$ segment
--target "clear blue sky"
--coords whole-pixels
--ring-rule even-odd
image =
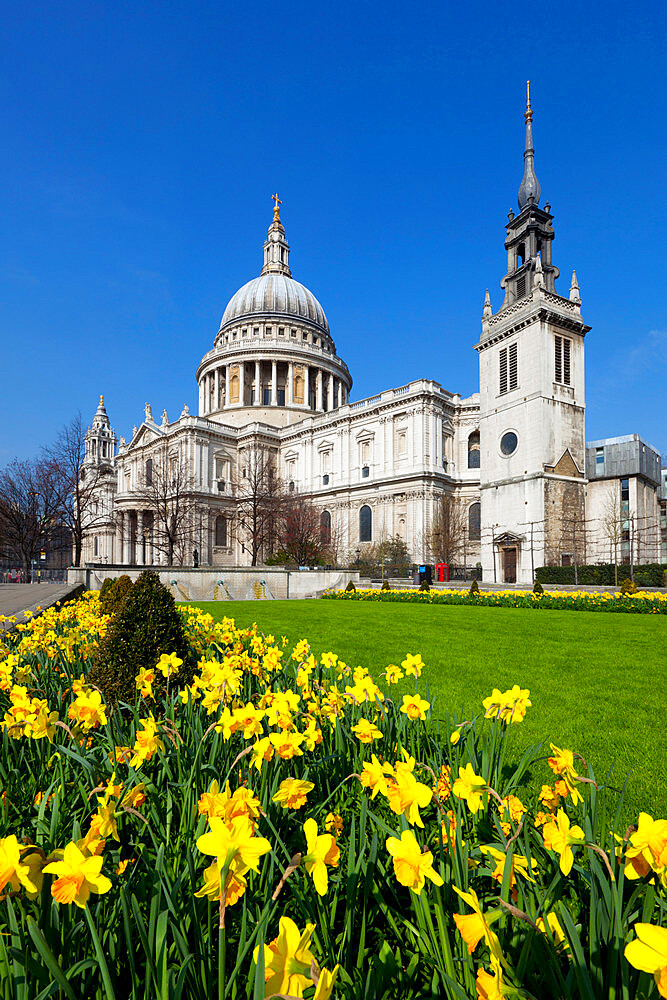
[[[196,411],[195,366],[212,344],[226,303],[239,286],[259,273],[274,190],[280,193],[294,276],[312,289],[325,308],[338,349],[354,376],[353,399],[424,376],[466,395],[478,389],[476,343],[486,286],[497,310],[505,268],[504,225],[522,177],[524,81],[531,77],[537,174],[555,217],[554,261],[562,270],[557,289],[567,296],[572,268],[576,266],[587,324],[587,439],[637,432],[666,453],[667,325],[665,318],[665,24],[662,7],[609,3],[358,3],[100,2],[28,3],[3,5],[3,177],[0,192],[3,238],[0,248],[2,383],[0,395],[0,463],[37,452],[78,409],[89,423],[101,392],[118,434],[141,422],[145,400],[174,419],[186,401]]]

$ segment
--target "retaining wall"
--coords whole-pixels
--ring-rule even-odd
[[[287,570],[275,568],[225,568],[149,567],[118,565],[87,565],[82,568],[73,568],[68,571],[68,584],[83,584],[87,589],[99,590],[107,577],[115,578],[125,574],[135,581],[144,569],[149,568],[158,573],[162,583],[169,587],[177,601],[208,601],[294,599],[317,598],[327,589],[345,587],[350,579],[359,586],[359,572],[345,570]]]

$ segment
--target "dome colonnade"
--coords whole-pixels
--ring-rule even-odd
[[[262,411],[256,418],[284,425],[303,419],[304,411],[329,412],[348,402],[352,380],[347,366],[337,355],[324,310],[310,290],[292,278],[288,263],[289,248],[279,214],[279,201],[275,195],[276,206],[264,248],[264,265],[260,274],[237,291],[226,307],[213,349],[204,356],[197,371],[199,390],[199,414],[221,422],[246,423],[250,417],[248,410]]]

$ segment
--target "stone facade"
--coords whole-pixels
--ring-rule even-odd
[[[549,204],[539,207],[540,187],[535,174],[531,107],[527,102],[524,174],[519,192],[519,213],[510,212],[506,229],[507,272],[501,283],[505,298],[495,315],[487,290],[478,344],[479,392],[466,398],[443,388],[439,381],[422,379],[351,402],[352,376],[337,350],[323,308],[311,291],[293,278],[278,196],[266,239],[262,272],[237,291],[226,307],[212,347],[196,368],[200,404],[196,416],[186,408],[171,422],[164,410],[159,424],[147,403],[143,422],[117,444],[102,399],[87,437],[86,462],[106,470],[98,505],[85,538],[84,558],[89,564],[162,565],[168,560],[155,497],[148,503],[148,485],[163,473],[172,493],[182,493],[188,527],[187,540],[171,561],[221,567],[249,565],[251,555],[236,511],[254,453],[274,455],[277,468],[289,491],[312,498],[335,537],[339,561],[350,561],[369,544],[396,536],[403,538],[415,563],[433,561],[428,538],[440,498],[450,497],[464,516],[463,562],[482,565],[485,581],[532,582],[534,568],[549,563],[561,564],[603,553],[585,527],[598,500],[597,486],[587,498],[585,430],[584,342],[589,328],[582,319],[579,286],[574,272],[567,298],[556,293],[558,269],[552,261],[553,219]],[[637,501],[647,517],[651,499],[639,491]]]

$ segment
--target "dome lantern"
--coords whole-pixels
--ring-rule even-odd
[[[273,220],[268,230],[267,240],[264,244],[264,265],[260,275],[273,274],[283,274],[291,278],[291,272],[289,266],[289,256],[290,248],[285,235],[285,231],[280,219],[280,208],[281,202],[277,193],[272,196],[274,203],[274,215]]]

